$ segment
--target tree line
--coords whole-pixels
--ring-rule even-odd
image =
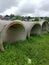
[[[45,20],[49,22],[49,17],[35,17],[27,16],[23,16],[11,14],[12,15],[5,15],[4,17],[5,19],[16,20],[28,21],[34,21]]]

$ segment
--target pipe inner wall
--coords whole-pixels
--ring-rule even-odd
[[[32,35],[33,34],[40,34],[41,32],[41,26],[42,25],[36,24],[32,27],[31,32],[30,34]]]
[[[24,40],[26,38],[25,35],[25,28],[20,24],[15,24],[9,27],[8,28],[6,32],[6,41],[11,42],[17,41],[20,40]]]
[[[42,26],[42,33],[46,33],[48,30],[48,22],[44,22]]]

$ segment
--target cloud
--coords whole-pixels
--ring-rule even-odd
[[[0,14],[5,15],[15,14],[16,10],[18,15],[18,8],[14,7],[10,7],[12,8],[8,9],[2,13]]]
[[[34,4],[31,2],[31,0],[30,1],[26,0],[24,2],[20,4],[19,8],[22,13],[30,13],[34,12],[35,8]]]
[[[49,0],[1,0],[0,3],[0,14],[4,15],[9,14],[7,15],[13,14],[17,15],[21,15],[24,16],[22,15],[27,16],[49,16]]]
[[[41,3],[41,5],[40,10],[49,11],[49,0],[43,0]]]
[[[19,0],[0,0],[0,13],[3,12],[13,6],[16,6],[16,8],[19,2]]]

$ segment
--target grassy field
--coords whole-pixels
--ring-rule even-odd
[[[31,36],[28,40],[23,41],[19,41],[12,44],[6,43],[4,43],[5,52],[1,52],[0,50],[0,65],[49,65],[49,33],[45,34],[38,35],[34,36],[36,35]]]

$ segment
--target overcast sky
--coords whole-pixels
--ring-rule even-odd
[[[0,15],[8,15],[12,14],[24,16],[49,16],[49,0],[0,0]]]

